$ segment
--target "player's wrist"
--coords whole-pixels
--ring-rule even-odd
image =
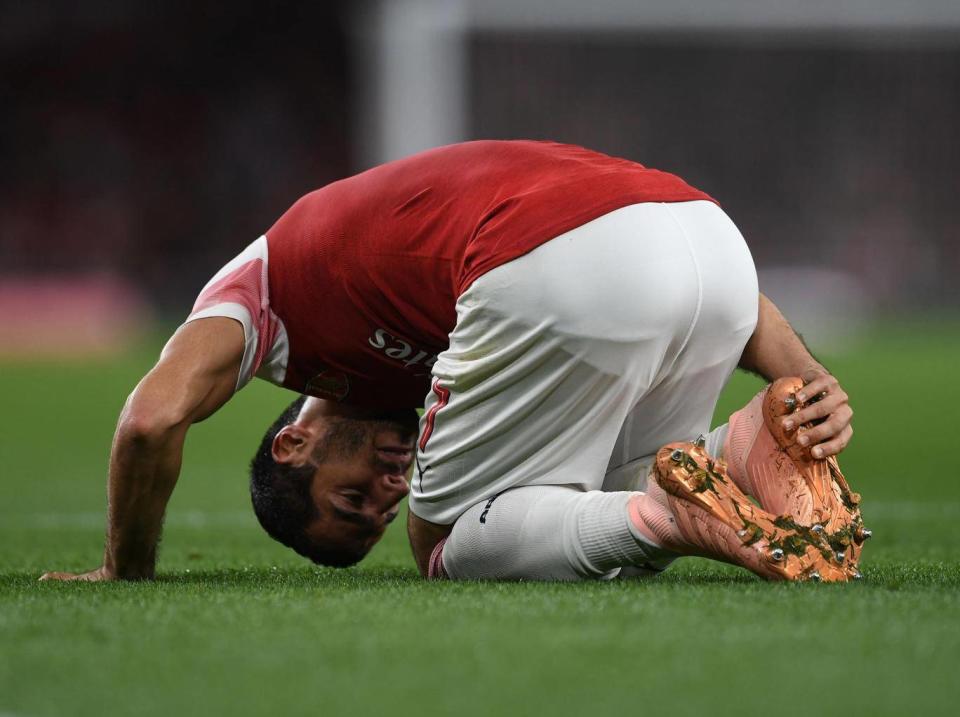
[[[798,376],[803,380],[804,384],[808,384],[820,377],[831,375],[830,371],[820,364],[815,362],[813,362],[795,373],[794,375]]]
[[[100,570],[105,579],[114,580],[149,580],[155,578],[155,560],[151,558],[134,560],[128,558],[120,560],[108,549],[105,554],[103,565]]]
[[[100,570],[104,579],[113,580],[126,580],[130,581],[143,580],[152,580],[155,576],[155,572],[153,567],[139,566],[134,567],[126,566],[121,570],[116,570],[105,566]]]

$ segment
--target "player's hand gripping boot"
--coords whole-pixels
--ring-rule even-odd
[[[742,491],[754,497],[765,510],[820,534],[833,552],[834,560],[844,566],[855,577],[860,577],[857,569],[863,542],[872,535],[863,525],[860,509],[860,495],[851,491],[834,456],[824,459],[813,459],[809,447],[800,446],[797,438],[812,425],[802,425],[789,432],[783,428],[782,419],[802,407],[795,395],[804,385],[800,378],[780,378],[762,391],[745,407],[731,416],[724,452],[730,475]]]
[[[835,559],[834,553],[821,532],[800,525],[788,517],[774,515],[754,505],[730,478],[722,461],[714,461],[699,443],[671,443],[658,451],[653,479],[664,492],[677,529],[685,544],[665,547],[740,565],[767,579],[782,580],[845,581],[854,577],[855,570]]]

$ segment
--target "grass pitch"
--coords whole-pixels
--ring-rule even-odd
[[[427,583],[416,577],[400,520],[362,566],[344,571],[315,568],[262,535],[248,506],[244,467],[266,425],[293,396],[257,381],[189,437],[183,473],[168,514],[158,582],[147,584],[40,584],[35,578],[48,569],[92,569],[101,557],[106,463],[113,426],[126,395],[160,349],[157,342],[113,361],[0,366],[0,716],[107,715],[528,714],[831,714],[957,714],[960,691],[955,675],[960,659],[960,476],[952,451],[960,396],[960,325],[943,324],[879,329],[854,353],[827,361],[854,397],[856,438],[841,462],[852,485],[864,495],[864,517],[876,537],[864,549],[863,582],[847,585],[765,584],[744,571],[699,560],[684,560],[656,580],[575,584]],[[739,374],[723,396],[718,417],[745,402],[759,383]]]

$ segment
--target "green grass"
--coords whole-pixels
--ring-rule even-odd
[[[877,536],[865,548],[862,582],[846,586],[764,584],[743,571],[699,560],[685,560],[656,580],[577,584],[426,583],[416,577],[400,520],[361,567],[343,571],[314,568],[262,535],[248,507],[243,466],[263,429],[292,395],[255,382],[217,416],[191,431],[182,479],[170,508],[156,584],[52,584],[35,582],[44,570],[95,568],[102,548],[105,468],[113,425],[126,395],[159,349],[153,344],[116,360],[81,363],[0,364],[0,716],[94,715],[499,714],[955,714],[960,693],[954,674],[960,661],[960,476],[952,451],[960,398],[960,325],[944,322],[934,325],[885,327],[852,353],[829,361],[854,398],[856,438],[842,461],[849,479],[864,496],[865,521]],[[745,402],[758,383],[738,375],[726,391],[718,416]]]

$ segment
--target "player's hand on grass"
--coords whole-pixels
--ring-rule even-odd
[[[56,572],[47,572],[39,578],[42,581],[77,581],[92,582],[116,580],[117,576],[115,575],[105,567],[101,567],[84,573]]]
[[[788,431],[800,425],[812,422],[817,422],[797,439],[800,444],[811,447],[811,454],[815,458],[823,458],[838,454],[848,446],[853,434],[851,423],[853,412],[849,405],[849,397],[835,377],[825,370],[813,369],[805,372],[801,377],[805,385],[801,391],[797,393],[797,398],[802,407],[784,419],[784,426]]]

